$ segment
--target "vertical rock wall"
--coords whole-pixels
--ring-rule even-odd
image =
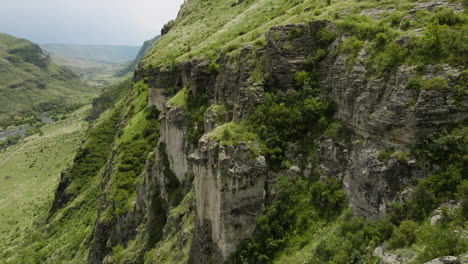
[[[235,146],[223,146],[206,135],[200,140],[198,151],[192,156],[195,179],[194,184],[196,196],[196,208],[198,220],[201,225],[208,225],[211,231],[210,238],[220,252],[223,259],[227,258],[231,253],[235,251],[238,244],[245,239],[249,238],[255,229],[256,219],[262,214],[265,196],[266,165],[264,156],[252,157],[251,145],[242,142]]]

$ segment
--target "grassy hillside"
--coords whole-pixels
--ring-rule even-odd
[[[60,174],[72,161],[88,126],[84,119],[89,113],[91,107],[88,105],[68,115],[67,119],[46,125],[42,129],[43,135],[37,134],[30,136],[13,146],[0,153],[0,242],[3,246],[10,239],[16,238],[20,230],[30,226],[35,221],[44,217],[48,212]]]
[[[297,23],[304,23],[315,20],[324,20],[337,21],[343,30],[357,36],[360,41],[372,42],[378,33],[384,33],[387,43],[407,35],[413,40],[421,39],[421,31],[426,32],[435,29],[429,27],[437,18],[442,26],[439,34],[451,31],[448,27],[456,27],[455,35],[449,35],[450,42],[456,42],[460,50],[452,50],[452,56],[462,55],[458,62],[466,60],[467,47],[463,44],[468,31],[465,21],[460,12],[454,13],[442,8],[434,8],[432,12],[424,11],[419,11],[416,20],[405,18],[414,7],[427,1],[397,1],[393,0],[377,1],[337,0],[332,1],[312,0],[256,0],[234,1],[229,0],[217,1],[212,0],[204,1],[196,1],[192,0],[185,2],[181,9],[178,17],[169,33],[163,37],[143,61],[147,64],[170,66],[177,62],[183,61],[196,56],[212,60],[216,59],[222,52],[226,54],[238,52],[245,45],[260,47],[266,43],[265,33],[273,26]],[[452,1],[455,6],[464,6],[460,1]],[[401,20],[405,24],[400,26]],[[449,57],[440,56],[445,59]]]
[[[43,53],[39,46],[26,40],[20,39],[0,33],[0,121],[15,119],[20,115],[25,115],[31,112],[47,111],[58,107],[75,104],[89,103],[92,97],[96,95],[98,90],[89,86],[82,84],[75,74],[68,69],[58,65],[52,62],[49,56]]]

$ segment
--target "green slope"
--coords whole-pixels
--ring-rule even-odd
[[[88,86],[81,83],[75,74],[69,70],[52,62],[49,56],[43,53],[39,46],[26,40],[20,39],[4,34],[0,34],[0,121],[8,119],[14,119],[17,115],[21,115],[33,112],[47,111],[59,107],[67,105],[89,103],[92,97],[96,95],[98,91],[94,88]]]
[[[29,227],[35,221],[44,217],[48,212],[50,203],[53,199],[53,193],[61,172],[71,163],[74,156],[88,126],[83,119],[89,114],[91,107],[88,105],[68,115],[67,119],[46,125],[42,127],[43,135],[36,134],[28,137],[0,154],[0,244],[6,245],[9,240],[20,234],[19,230]]]

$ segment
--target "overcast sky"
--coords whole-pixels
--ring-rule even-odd
[[[145,41],[159,34],[162,27],[166,22],[176,17],[183,0],[0,0],[0,32],[27,39],[40,44],[51,43],[82,44],[140,45]]]

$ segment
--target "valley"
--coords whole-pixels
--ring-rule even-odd
[[[140,46],[134,46],[78,45],[56,44],[45,44],[41,46],[47,54],[49,54],[55,62],[70,69],[85,83],[91,86],[103,86],[112,84],[121,81],[130,76],[133,68],[129,68],[131,63],[136,57],[141,48]]]

